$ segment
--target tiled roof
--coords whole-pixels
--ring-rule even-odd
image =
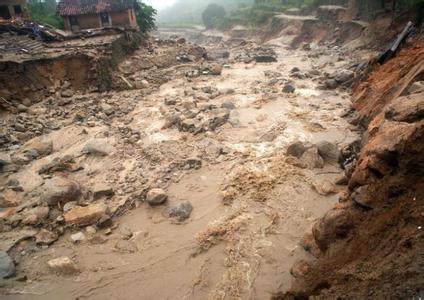
[[[96,14],[104,12],[121,11],[133,8],[135,8],[136,4],[136,0],[61,0],[58,4],[58,11],[59,15],[64,16],[78,15],[91,14]]]

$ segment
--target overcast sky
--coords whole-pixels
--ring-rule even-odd
[[[157,9],[161,9],[170,5],[174,3],[177,0],[143,0],[145,3],[150,5],[156,8]]]

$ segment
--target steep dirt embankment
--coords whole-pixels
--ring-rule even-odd
[[[409,48],[402,51],[398,57],[375,69],[366,81],[359,85],[354,94],[353,100],[362,124],[368,125],[354,171],[348,174],[349,183],[338,204],[314,225],[311,238],[305,240],[304,247],[317,257],[311,262],[301,262],[293,267],[292,271],[297,279],[293,286],[293,292],[289,297],[303,298],[314,295],[333,299],[338,297],[360,299],[368,298],[379,299],[390,297],[399,298],[412,298],[423,294],[424,278],[424,196],[424,91],[422,83],[424,67],[424,42],[422,40]]]
[[[104,43],[87,42],[84,46],[74,45],[70,42],[56,45],[52,44],[45,47],[45,52],[49,51],[50,55],[45,53],[31,56],[24,59],[17,55],[15,59],[7,60],[5,59],[0,62],[0,96],[10,100],[30,98],[31,101],[53,93],[61,87],[64,89],[71,86],[73,90],[83,90],[91,87],[95,87],[101,90],[109,90],[112,86],[112,74],[117,68],[118,63],[127,55],[131,53],[139,47],[142,41],[139,35],[133,34],[131,37],[122,35]]]

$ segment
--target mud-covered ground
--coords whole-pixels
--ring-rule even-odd
[[[339,188],[334,182],[343,182],[344,171],[338,163],[349,155],[348,146],[358,138],[357,128],[347,122],[351,105],[346,88],[354,77],[355,63],[360,59],[348,50],[328,45],[304,45],[303,49],[291,49],[286,38],[273,40],[259,47],[254,41],[195,35],[195,39],[206,49],[208,60],[203,49],[180,40],[152,41],[149,49],[140,49],[121,64],[116,76],[116,90],[103,93],[59,93],[30,107],[17,106],[18,113],[2,112],[1,190],[1,247],[16,264],[15,273],[1,283],[2,299],[183,299],[226,299],[243,298],[266,299],[274,292],[288,289],[296,272],[289,270],[295,261],[310,256],[298,243],[314,221],[337,202]],[[168,197],[166,202],[156,206],[148,204],[149,190],[161,188]],[[47,262],[60,257],[68,257],[70,261],[62,269]],[[193,210],[181,209],[181,202]]]

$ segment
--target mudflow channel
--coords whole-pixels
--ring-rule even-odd
[[[235,299],[269,299],[273,292],[288,289],[291,281],[290,267],[295,261],[308,255],[299,244],[314,221],[337,202],[338,187],[332,183],[343,171],[336,161],[323,161],[312,151],[300,159],[286,155],[287,147],[297,141],[313,144],[326,141],[341,148],[357,139],[357,132],[342,116],[350,107],[349,95],[345,91],[319,89],[315,74],[335,71],[346,66],[351,58],[347,53],[341,61],[329,46],[313,46],[311,51],[291,50],[284,40],[275,39],[266,44],[278,54],[278,62],[264,63],[230,61],[219,76],[176,77],[138,102],[126,117],[126,126],[141,132],[141,139],[131,147],[120,142],[121,137],[106,126],[93,126],[82,135],[79,126],[72,123],[47,136],[57,142],[55,156],[77,152],[89,138],[104,136],[119,154],[101,158],[90,158],[84,161],[84,176],[111,179],[118,183],[126,182],[119,195],[132,192],[141,178],[163,174],[154,179],[156,184],[164,188],[169,198],[167,205],[152,207],[146,203],[136,202],[136,208],[123,214],[112,229],[98,230],[99,239],[73,244],[66,233],[51,247],[21,258],[20,264],[33,279],[15,287],[2,299]],[[230,113],[215,129],[192,132],[170,125],[167,116],[172,111],[223,108]],[[77,262],[81,272],[73,276],[57,276],[49,272],[46,261],[59,256],[69,256]],[[185,201],[191,202],[193,210],[189,218],[181,221],[168,217],[168,207]],[[108,93],[104,98],[139,98],[137,90]],[[232,57],[252,46],[233,46],[220,42]],[[30,167],[19,178],[23,185],[35,180]],[[293,93],[282,93],[282,89],[289,80],[296,89]],[[113,120],[109,126],[119,128],[121,120]],[[295,67],[308,76],[292,75]],[[175,161],[188,163],[171,167]],[[183,126],[197,126],[189,122]]]

